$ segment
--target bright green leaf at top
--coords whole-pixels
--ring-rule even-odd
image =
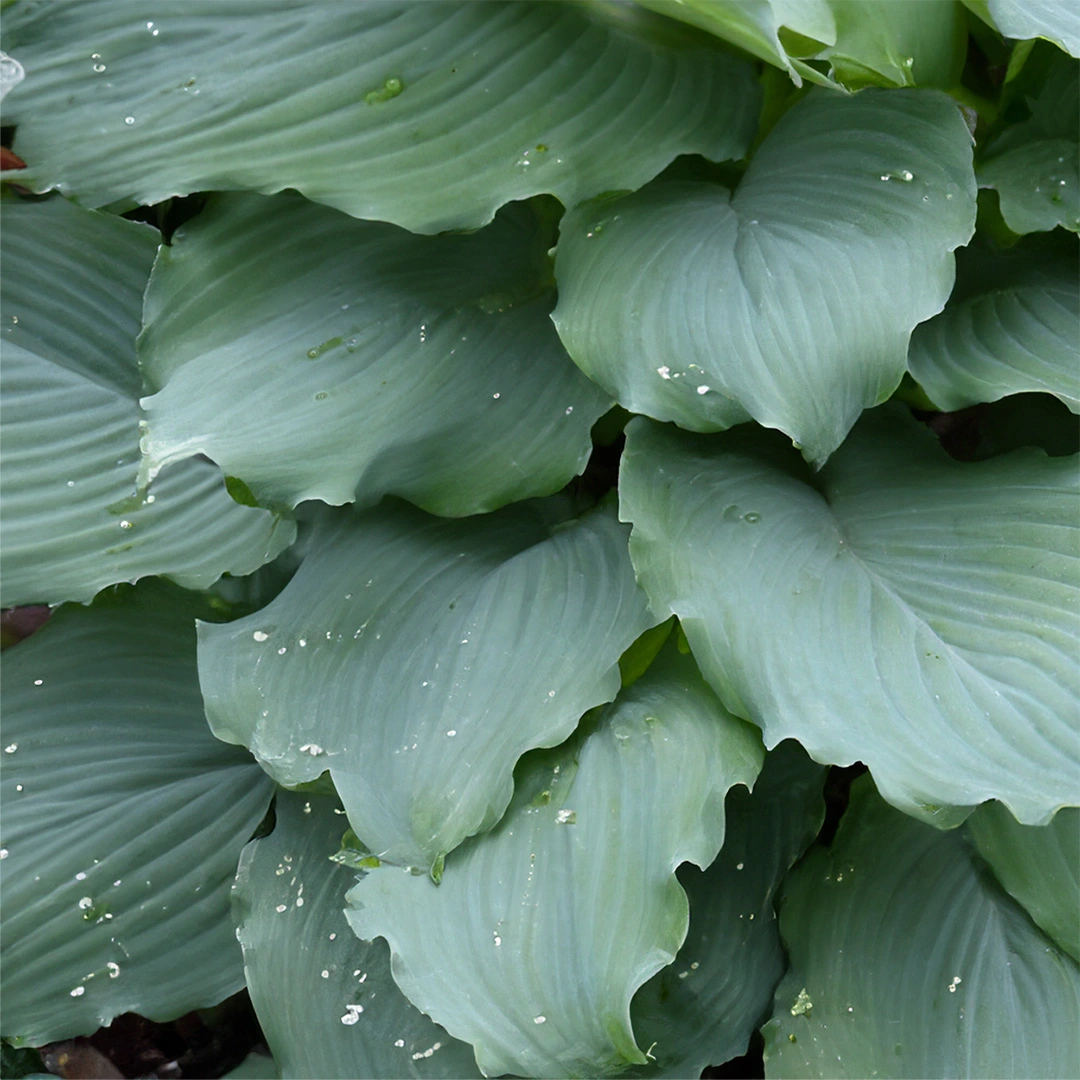
[[[674,962],[657,973],[635,996],[630,1013],[639,1045],[650,1046],[650,1064],[627,1070],[626,1077],[699,1077],[706,1065],[717,1065],[746,1052],[750,1037],[770,1005],[774,989],[786,966],[774,908],[774,893],[789,870],[819,832],[824,816],[822,786],[825,770],[812,762],[795,741],[786,741],[768,755],[751,793],[738,786],[729,792],[725,804],[725,840],[719,856],[704,872],[686,864],[677,873],[690,902],[690,931]]]
[[[562,498],[516,505],[490,515],[460,520],[437,519],[394,501],[360,514],[349,510],[326,515],[304,563],[283,592],[260,612],[226,626],[200,625],[200,674],[210,724],[220,739],[246,744],[278,781],[289,786],[313,780],[328,769],[358,837],[381,859],[438,873],[439,860],[466,837],[495,825],[511,799],[513,765],[526,750],[563,742],[589,708],[613,699],[620,688],[618,657],[637,636],[653,624],[627,553],[627,533],[609,506],[570,521]]]
[[[688,903],[673,871],[686,860],[703,868],[713,861],[724,839],[724,797],[733,784],[752,785],[764,758],[756,730],[726,713],[691,661],[670,644],[645,675],[564,746],[526,758],[517,771],[514,800],[495,830],[466,842],[448,858],[441,885],[389,866],[369,872],[349,894],[348,921],[361,938],[385,937],[391,948],[395,980],[413,1002],[456,1036],[472,1043],[481,1069],[487,1076],[592,1077],[611,1075],[647,1059],[631,1028],[630,1003],[635,990],[675,957],[687,933]]]
[[[241,855],[233,896],[238,938],[244,951],[246,983],[263,1032],[282,1077],[313,1078],[395,1077],[460,1078],[480,1076],[470,1047],[454,1039],[410,1003],[393,981],[385,942],[363,943],[355,937],[344,916],[345,894],[356,881],[356,872],[330,859],[338,852],[346,821],[336,799],[279,792],[275,804],[275,826],[271,835],[252,841]]]
[[[1080,63],[1047,46],[1036,46],[1018,81],[1031,115],[1023,121],[1006,126],[991,139],[976,170],[980,187],[997,189],[1002,216],[1011,230],[1021,234],[1051,230],[1061,226],[1073,232],[1080,231]]]
[[[849,98],[818,91],[792,108],[765,139],[734,194],[712,183],[660,182],[617,202],[581,206],[564,217],[556,265],[560,296],[553,317],[571,357],[629,410],[700,431],[717,431],[752,418],[786,432],[816,464],[835,450],[864,408],[889,397],[905,372],[908,338],[915,325],[942,310],[955,278],[952,251],[969,240],[974,229],[975,195],[970,136],[956,105],[935,91],[866,91]]]
[[[814,849],[787,880],[779,922],[792,966],[776,992],[774,1017],[764,1028],[767,1078],[947,1078],[1057,1078],[1076,1076],[1076,1033],[1080,1026],[1080,970],[1074,960],[1057,950],[985,871],[963,831],[942,832],[900,815],[877,796],[868,776],[855,783],[848,809],[830,849]]]
[[[5,102],[5,123],[19,125],[15,149],[31,167],[19,179],[40,191],[55,187],[95,207],[128,197],[145,204],[193,191],[245,188],[271,193],[291,188],[354,216],[394,222],[417,233],[480,227],[506,202],[548,192],[569,206],[606,191],[638,188],[683,153],[699,153],[715,160],[739,158],[753,136],[760,97],[750,64],[712,47],[709,41],[642,12],[559,3],[323,3],[306,0],[241,0],[209,5],[173,0],[90,0],[53,7],[15,6],[5,13],[3,48],[19,59],[29,74]]]
[[[1076,802],[1080,736],[1073,718],[1080,693],[1080,528],[1076,461],[1026,449],[975,464],[947,458],[931,434],[899,409],[870,412],[817,477],[769,433],[748,430],[705,439],[639,419],[630,424],[620,483],[621,515],[634,524],[630,554],[656,614],[676,613],[705,675],[730,710],[761,725],[767,746],[794,736],[818,762],[867,763],[884,797],[896,806],[942,825],[956,825],[976,803],[997,797],[1025,824],[1046,824],[1059,807]]]
[[[207,587],[225,571],[248,574],[286,548],[296,534],[293,524],[263,510],[240,507],[227,495],[219,469],[203,461],[189,461],[167,470],[149,492],[136,493],[139,452],[139,375],[134,352],[144,290],[159,235],[147,227],[52,199],[37,203],[2,202],[0,280],[4,301],[0,403],[2,598],[4,606],[70,600],[86,601],[106,585],[159,573],[190,587]]]
[[[2,1033],[34,1046],[92,1032],[127,1011],[162,1022],[218,1002],[243,987],[242,959],[229,918],[229,894],[239,854],[269,807],[273,785],[249,755],[216,741],[206,727],[196,670],[195,616],[208,610],[201,600],[158,581],[100,596],[91,607],[65,606],[34,636],[4,653],[3,773],[0,782],[3,875],[2,940],[3,984]]]
[[[143,446],[150,469],[199,453],[207,454],[265,505],[310,501],[375,503],[385,492],[400,495],[440,515],[462,516],[559,489],[584,468],[591,450],[590,427],[611,401],[567,357],[548,316],[555,298],[547,250],[555,239],[541,207],[518,205],[501,211],[492,226],[471,235],[417,237],[393,225],[357,221],[296,196],[218,196],[200,216],[181,229],[159,255],[147,293],[140,356],[145,378],[156,394],[143,400],[149,420]]]
[[[977,809],[969,819],[967,825],[981,854],[990,864],[1005,889],[1024,906],[1036,923],[1075,959],[1080,960],[1080,809],[1066,808],[1059,811],[1048,825],[1039,827],[1020,825],[1004,807],[996,803],[987,803]]]
[[[1073,0],[963,0],[966,6],[1006,37],[1018,40],[1044,38],[1053,42],[1074,57],[1080,58],[1080,23]]]
[[[1043,244],[1036,240],[1022,243],[1006,251],[994,251],[980,244],[960,250],[957,261],[958,283],[943,313],[914,329],[909,348],[909,370],[939,408],[950,411],[1020,393],[1039,391],[1051,392],[1074,412],[1080,412],[1080,282],[1074,245]]]
[[[765,60],[788,71],[797,86],[804,79],[827,86],[835,82],[852,89],[868,85],[952,87],[957,80],[965,53],[966,33],[959,5],[952,0],[835,0],[643,0],[646,7],[703,28]]]

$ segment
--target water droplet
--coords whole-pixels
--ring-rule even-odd
[[[257,642],[264,642],[268,639],[269,635],[265,632],[261,630],[258,630],[253,633],[253,639]]]
[[[93,906],[93,902],[92,898],[88,896],[83,896],[78,902],[79,909],[86,910]]]
[[[655,369],[662,379],[669,380],[671,377],[670,367],[665,365]]]
[[[559,824],[567,824],[569,825],[576,824],[576,811],[568,809],[560,809],[556,815],[556,822]]]
[[[129,530],[133,527],[133,523],[129,520],[120,520],[119,527],[123,530]]]
[[[457,733],[456,729],[451,729],[446,732],[447,737],[455,737]]]
[[[287,651],[287,647],[282,645],[277,651],[279,655],[284,655]]]
[[[119,976],[120,972],[120,967],[117,963],[109,961],[106,965],[108,969],[110,978],[115,978]]]
[[[282,904],[276,905],[275,911],[278,913],[283,913],[286,909],[288,905]]]
[[[329,973],[328,969],[324,969],[319,973],[323,979],[329,979]]]
[[[70,996],[74,997],[78,997],[82,996],[85,992],[85,987],[81,986],[75,988],[70,991]]]
[[[744,869],[744,862],[740,862],[736,864],[736,870],[740,871]]]
[[[492,394],[493,399],[498,400],[501,396],[500,392],[496,392]]]
[[[86,879],[87,875],[85,872],[80,872],[75,875],[75,880],[82,881]]]
[[[394,1042],[395,1047],[402,1048],[406,1045],[403,1039],[398,1039]]]
[[[0,860],[7,858],[9,854],[9,850],[6,848],[0,848]]]
[[[703,395],[709,392],[709,386],[705,385],[699,385],[697,388],[697,392],[699,395]]]
[[[107,71],[107,66],[102,63],[98,62],[93,64],[93,71],[97,73],[101,73]]]
[[[128,116],[124,118],[124,123],[128,126],[132,126],[135,122],[135,118],[132,116]]]
[[[900,172],[900,177],[903,181],[907,182],[911,182],[914,178],[914,174],[909,170],[905,169]]]
[[[342,1024],[349,1026],[356,1024],[358,1022],[360,1015],[363,1011],[363,1006],[359,1005],[347,1005],[345,1014],[340,1019]]]
[[[497,933],[493,933],[493,939],[495,947],[500,947],[502,943],[502,937]]]
[[[750,524],[757,524],[761,519],[761,514],[754,512],[749,512],[742,516],[744,521]]]
[[[568,406],[565,411],[565,415],[570,416],[573,412],[573,406]]]
[[[12,754],[16,752],[18,748],[18,743],[12,743],[5,747],[5,753]]]
[[[19,62],[4,52],[0,51],[0,100],[10,90],[21,82],[25,76],[25,71]]]
[[[303,897],[298,896],[295,902],[295,905],[298,909],[304,905],[304,901]]]
[[[304,744],[298,749],[302,753],[307,753],[311,756],[318,756],[324,753],[324,751],[322,747],[316,744]]]

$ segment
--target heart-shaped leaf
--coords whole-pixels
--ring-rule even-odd
[[[816,465],[836,449],[863,409],[889,396],[905,372],[908,337],[916,324],[941,311],[954,281],[953,249],[971,239],[975,209],[970,137],[956,105],[933,91],[867,91],[850,98],[814,93],[789,111],[762,144],[734,195],[713,183],[659,183],[618,202],[581,206],[564,218],[556,266],[561,298],[553,316],[567,350],[582,369],[630,410],[701,431],[718,431],[750,418],[788,433]]]
[[[754,133],[760,97],[750,64],[711,47],[709,41],[639,10],[557,3],[383,2],[352,4],[240,0],[227,6],[192,5],[184,0],[90,0],[46,9],[23,5],[5,13],[3,48],[17,55],[29,74],[5,102],[5,123],[19,127],[15,148],[29,166],[19,179],[40,192],[55,187],[93,206],[128,198],[146,204],[198,190],[252,189],[270,194],[289,188],[357,217],[392,221],[416,233],[480,227],[508,202],[547,191],[569,206],[607,190],[639,188],[681,153],[699,153],[716,160],[741,157]]]
[[[816,478],[776,438],[755,430],[704,439],[638,419],[629,426],[620,486],[622,516],[632,522],[631,556],[656,614],[677,613],[704,674],[730,709],[762,726],[767,746],[795,736],[817,761],[868,764],[883,796],[897,807],[947,826],[963,819],[967,807],[997,797],[1025,824],[1045,824],[1061,806],[1075,803],[1080,735],[1073,720],[1080,689],[1077,655],[1080,561],[1076,460],[1027,449],[977,463],[956,463],[912,418],[890,408],[870,413]]]
[[[583,376],[566,355],[547,316],[554,301],[548,251],[554,229],[530,206],[507,208],[490,227],[476,234],[418,238],[392,225],[355,221],[298,197],[222,196],[162,248],[148,289],[140,355],[145,377],[156,393],[143,401],[150,425],[142,443],[152,472],[176,459],[204,452],[266,505],[310,501],[375,503],[386,492],[400,495],[435,513],[456,516],[488,511],[512,500],[552,493],[585,468],[591,448],[590,427],[611,401]]]
[[[449,858],[441,885],[392,867],[374,869],[349,894],[348,921],[361,938],[385,937],[392,948],[394,979],[411,1000],[455,1035],[472,1043],[485,1076],[607,1076],[647,1060],[631,1028],[630,1003],[636,989],[674,958],[687,933],[688,904],[673,872],[684,860],[706,867],[716,856],[724,837],[724,796],[734,784],[752,785],[763,758],[757,731],[726,713],[691,661],[669,644],[647,673],[563,747],[526,757],[517,772],[514,800],[495,830],[466,842]]]
[[[0,368],[2,476],[3,605],[90,599],[102,586],[159,573],[189,587],[207,587],[225,571],[246,575],[274,557],[295,538],[294,524],[264,510],[237,505],[227,494],[219,470],[205,461],[188,461],[167,470],[149,492],[137,493],[140,382],[135,353],[143,294],[159,235],[150,228],[53,199],[35,203],[3,202],[0,277],[4,298],[3,337],[4,361]]]
[[[459,1078],[480,1076],[470,1047],[454,1039],[411,1004],[392,981],[389,952],[384,942],[363,943],[353,934],[343,914],[345,892],[356,882],[355,873],[332,859],[339,851],[347,820],[336,799],[279,791],[275,804],[276,822],[272,834],[251,842],[241,856],[233,896],[238,938],[243,948],[246,983],[269,1047],[283,1077],[349,1078],[390,1076],[397,1077]]]
[[[357,835],[380,859],[437,872],[442,857],[466,837],[495,825],[511,799],[513,764],[528,749],[560,743],[573,731],[584,711],[615,697],[620,685],[618,657],[652,623],[627,554],[627,532],[609,507],[567,521],[567,503],[556,499],[507,507],[496,514],[457,521],[437,519],[391,501],[362,514],[347,510],[325,516],[302,567],[281,594],[259,613],[224,626],[200,625],[200,675],[210,724],[219,738],[246,745],[281,784],[297,785],[329,770]]]
[[[777,991],[774,1016],[766,1026],[766,1077],[915,1077],[1058,1078],[1075,1073],[1075,1033],[1080,1025],[1080,972],[1075,961],[1057,950],[981,867],[963,831],[941,832],[897,813],[876,796],[868,776],[853,785],[850,806],[830,849],[814,849],[787,880],[779,921],[792,966]]]
[[[229,920],[229,894],[239,853],[267,810],[273,785],[248,755],[214,739],[206,727],[197,680],[194,619],[207,605],[173,587],[151,582],[100,597],[91,607],[65,606],[38,633],[4,654],[4,765],[0,787],[3,809],[3,906],[2,911],[3,1033],[32,1045],[90,1033],[129,1010],[162,1022],[215,1003],[243,987],[242,957]]]
[[[1074,249],[1029,242],[1007,251],[991,251],[981,246],[965,249],[958,257],[958,284],[943,313],[917,328],[912,336],[908,362],[911,373],[938,406],[949,411],[1023,392],[1046,391],[1053,394],[1074,412],[1080,412],[1080,341],[1075,333],[1080,314],[1080,286]]]

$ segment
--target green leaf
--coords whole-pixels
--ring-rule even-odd
[[[769,1007],[775,987],[786,967],[773,906],[773,893],[796,860],[817,835],[825,813],[821,793],[824,770],[811,762],[797,743],[785,742],[767,756],[752,793],[738,787],[729,792],[725,804],[725,840],[718,858],[704,871],[685,864],[677,874],[690,902],[690,932],[674,962],[659,972],[635,994],[630,1012],[640,1045],[649,1045],[653,1064],[628,1070],[626,1076],[686,1078],[699,1075],[708,1064],[719,1064],[745,1052],[751,1035]]]
[[[766,1026],[766,1076],[771,1077],[1064,1077],[1076,1074],[1075,1032],[1080,1024],[1080,973],[1075,962],[1051,946],[1019,907],[982,870],[963,832],[940,832],[895,812],[878,798],[866,776],[855,783],[849,807],[831,849],[814,849],[789,878],[781,910],[781,928],[792,966],[777,991],[774,1016]]]
[[[1002,885],[1029,913],[1035,922],[1063,949],[1075,959],[1080,960],[1080,809],[1068,808],[1060,810],[1048,825],[1040,827],[1021,826],[1004,807],[996,803],[987,803],[977,809],[967,823],[980,853],[990,864]]]
[[[1074,57],[1080,58],[1080,32],[1074,4],[1069,0],[963,0],[964,4],[1005,37],[1020,40],[1043,38],[1053,42]]]
[[[937,92],[869,90],[850,98],[814,93],[787,112],[763,143],[735,193],[709,183],[660,183],[616,203],[579,207],[564,218],[556,266],[561,296],[553,317],[568,351],[582,369],[630,410],[701,431],[721,430],[751,418],[789,434],[818,465],[834,451],[864,408],[889,397],[905,372],[908,338],[915,325],[941,310],[954,281],[953,249],[971,239],[975,210],[970,137],[957,107]]]
[[[1032,51],[1038,61],[1026,66],[1020,77],[1015,97],[1023,99],[1031,116],[1005,127],[992,138],[976,170],[980,187],[997,189],[1002,216],[1011,231],[1021,234],[1051,230],[1060,226],[1077,233],[1080,226],[1080,64],[1046,45]]]
[[[289,786],[313,780],[328,768],[357,835],[378,858],[428,870],[466,837],[494,825],[511,799],[513,764],[529,748],[558,744],[572,732],[583,712],[616,696],[619,686],[618,656],[652,623],[627,554],[627,532],[607,507],[567,522],[565,502],[557,499],[511,507],[490,516],[454,521],[435,519],[403,504],[388,503],[359,515],[350,510],[328,515],[312,541],[312,551],[286,589],[261,612],[226,626],[200,625],[200,671],[208,718],[218,738],[247,745],[278,781]]]
[[[293,524],[264,511],[238,507],[226,493],[219,470],[205,462],[191,461],[166,471],[150,492],[137,493],[140,382],[135,353],[143,293],[159,234],[147,227],[52,199],[42,203],[2,202],[3,363],[0,374],[3,527],[3,605],[90,599],[102,586],[161,573],[188,587],[206,587],[225,571],[247,574],[288,546],[296,533]]]
[[[634,991],[674,958],[687,933],[688,903],[673,871],[685,860],[706,867],[716,856],[724,837],[724,795],[735,783],[751,786],[763,759],[757,731],[726,713],[689,660],[670,645],[645,675],[564,746],[525,758],[517,772],[514,800],[494,831],[468,841],[448,857],[441,886],[390,866],[370,872],[349,894],[348,920],[360,938],[385,937],[390,945],[395,980],[413,1002],[455,1035],[471,1042],[484,1075],[607,1076],[648,1060],[634,1039],[629,1008]]]
[[[940,408],[949,411],[1019,393],[1041,391],[1052,393],[1075,413],[1080,412],[1080,341],[1075,330],[1080,316],[1080,290],[1074,249],[1025,242],[1007,251],[994,251],[981,246],[964,249],[958,256],[958,282],[944,313],[915,329],[910,343],[908,363],[911,373]]]
[[[818,762],[867,763],[884,797],[895,806],[945,826],[958,824],[972,805],[997,797],[1025,824],[1045,824],[1059,807],[1075,802],[1080,736],[1073,721],[1080,679],[1076,657],[1080,560],[1076,461],[1026,449],[986,461],[965,464],[948,459],[931,434],[899,410],[870,413],[816,478],[776,439],[752,430],[706,439],[637,419],[629,426],[620,487],[622,516],[634,523],[630,553],[656,615],[677,614],[704,674],[731,710],[761,725],[767,746],[795,736]]]
[[[645,0],[645,7],[703,28],[788,72],[797,86],[804,79],[829,86],[837,82],[852,89],[864,86],[934,86],[946,89],[956,83],[963,60],[966,35],[960,7],[951,0],[926,0],[916,5],[906,0],[810,0],[797,3],[781,0]]]
[[[237,934],[244,952],[246,981],[262,1030],[284,1077],[437,1077],[458,1078],[479,1076],[470,1046],[455,1040],[413,1006],[392,981],[389,952],[384,942],[363,943],[352,932],[343,913],[345,892],[356,882],[355,874],[330,859],[337,852],[346,820],[337,800],[279,792],[276,803],[276,826],[270,835],[252,842],[242,854],[233,895]]]
[[[266,505],[312,500],[372,504],[389,491],[437,513],[456,517],[491,510],[507,502],[557,491],[584,468],[591,450],[590,427],[612,404],[568,359],[548,316],[554,297],[548,251],[555,231],[541,219],[546,207],[516,206],[500,213],[495,224],[477,234],[418,238],[392,225],[356,221],[295,196],[234,195],[215,198],[202,214],[175,234],[172,247],[162,248],[148,289],[140,355],[146,380],[157,393],[143,401],[150,427],[142,443],[151,472],[172,461],[204,452]]]
[[[750,65],[643,12],[557,3],[466,3],[322,4],[249,0],[207,7],[176,0],[92,0],[51,9],[18,6],[5,13],[4,46],[30,73],[5,102],[5,123],[19,126],[15,150],[32,166],[19,179],[40,191],[55,187],[95,207],[128,197],[144,205],[194,191],[245,188],[271,193],[290,188],[354,216],[390,221],[417,233],[480,227],[506,202],[548,192],[569,206],[606,191],[638,188],[682,153],[698,153],[715,160],[739,158],[753,136],[760,98]]]
[[[0,787],[4,859],[2,931],[3,1032],[33,1046],[91,1032],[129,1010],[160,1022],[217,1002],[243,987],[242,959],[229,922],[229,891],[240,850],[266,812],[273,785],[248,755],[213,739],[205,724],[196,673],[194,616],[207,610],[200,601],[156,581],[99,598],[91,607],[65,606],[37,634],[4,654],[4,766]]]

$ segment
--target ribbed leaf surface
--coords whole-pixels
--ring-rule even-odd
[[[734,194],[711,183],[660,183],[618,202],[583,205],[564,218],[556,266],[561,297],[553,317],[571,357],[627,409],[699,431],[718,431],[751,418],[789,434],[817,464],[837,448],[863,409],[889,396],[905,370],[908,339],[915,325],[942,310],[954,280],[953,249],[969,241],[975,224],[970,136],[954,103],[933,92],[866,91],[851,98],[819,93],[794,106],[766,138]]]
[[[276,556],[295,536],[293,524],[263,510],[239,506],[226,493],[219,470],[204,461],[184,462],[166,472],[147,494],[135,494],[139,457],[139,376],[135,355],[143,293],[159,235],[149,228],[54,199],[43,203],[2,203],[3,364],[0,368],[2,487],[3,604],[8,605],[90,599],[102,586],[161,573],[188,587],[207,587],[225,571],[245,575]]]
[[[389,866],[372,871],[349,893],[348,921],[361,938],[385,937],[392,948],[394,979],[414,1003],[458,1037],[470,1041],[485,1075],[600,1077],[648,1061],[631,1028],[630,1002],[635,990],[674,958],[687,933],[688,903],[673,871],[684,860],[706,867],[716,856],[724,837],[724,796],[734,783],[753,784],[763,757],[756,730],[726,713],[692,664],[671,646],[607,711],[562,748],[528,756],[516,773],[516,796],[494,831],[468,841],[449,858],[441,885]]]
[[[831,848],[812,851],[785,885],[780,924],[792,967],[777,990],[774,1017],[766,1026],[766,1077],[889,1077],[1058,1078],[1076,1074],[1076,1032],[1080,1023],[1080,970],[1074,960],[1057,950],[980,866],[963,831],[941,832],[901,815],[878,799],[867,776],[856,783],[845,819]]]
[[[264,1033],[282,1077],[310,1078],[398,1077],[457,1078],[480,1076],[470,1047],[454,1039],[411,1004],[392,981],[389,952],[384,942],[364,943],[356,938],[344,917],[345,893],[356,880],[355,872],[330,860],[338,853],[347,823],[336,799],[278,791],[274,832],[253,842],[243,852],[233,892],[237,934],[244,951],[246,983]]]
[[[591,449],[590,428],[611,400],[585,378],[566,355],[548,317],[554,298],[547,252],[555,230],[526,205],[506,209],[487,230],[467,236],[416,237],[392,225],[356,221],[295,196],[234,195],[219,198],[160,251],[148,292],[139,356],[154,395],[144,400],[149,427],[143,443],[150,468],[201,452],[246,483],[261,503],[294,505],[304,500],[377,502],[385,492],[403,496],[435,513],[457,516],[495,509],[506,502],[556,491],[585,467]]]
[[[632,522],[631,556],[657,615],[677,613],[702,670],[730,709],[762,726],[767,745],[795,736],[819,762],[868,764],[885,799],[906,811],[945,825],[962,821],[964,808],[997,797],[1025,824],[1046,824],[1059,807],[1075,803],[1080,737],[1074,720],[1080,685],[1077,655],[1080,566],[1076,461],[1027,449],[979,463],[953,462],[916,421],[892,409],[869,414],[826,468],[813,478],[778,440],[750,430],[707,439],[639,420],[630,425],[620,487],[622,516]]]
[[[1074,412],[1080,412],[1080,338],[1076,332],[1080,314],[1080,276],[1077,271],[1075,252],[1025,243],[1008,252],[992,252],[980,247],[964,250],[958,258],[958,286],[942,314],[916,328],[911,339],[908,362],[911,373],[938,406],[949,411],[1019,393],[1035,391],[1051,392]]]
[[[55,187],[95,207],[126,198],[145,204],[197,190],[252,189],[271,194],[289,187],[354,216],[394,222],[417,233],[480,227],[506,202],[549,191],[569,206],[607,190],[639,188],[681,153],[700,153],[716,160],[741,157],[754,132],[760,98],[750,65],[643,13],[559,3],[382,2],[320,3],[307,0],[236,0],[204,6],[175,0],[90,0],[53,7],[15,7],[5,17],[4,46],[31,73],[8,97],[4,122],[19,125],[15,149],[31,168],[19,179],[42,191]]]
[[[229,892],[240,852],[268,808],[273,784],[247,754],[214,740],[205,724],[195,662],[195,615],[207,609],[173,588],[151,583],[98,599],[91,608],[63,607],[40,632],[4,654],[4,766],[2,775],[3,897],[2,911],[3,1033],[32,1045],[91,1033],[125,1011],[164,1021],[215,1003],[243,987],[241,955],[229,917]]]
[[[259,613],[224,626],[200,626],[200,675],[210,723],[218,737],[247,745],[277,780],[289,786],[312,780],[328,768],[356,833],[373,852],[389,861],[428,870],[469,835],[492,827],[511,800],[513,765],[527,749],[561,743],[587,709],[614,698],[620,685],[618,658],[625,648],[652,623],[627,554],[627,534],[610,507],[567,522],[565,503],[554,500],[514,506],[489,516],[453,521],[436,519],[401,504],[387,503],[368,512],[328,515],[299,571],[282,593]]]

